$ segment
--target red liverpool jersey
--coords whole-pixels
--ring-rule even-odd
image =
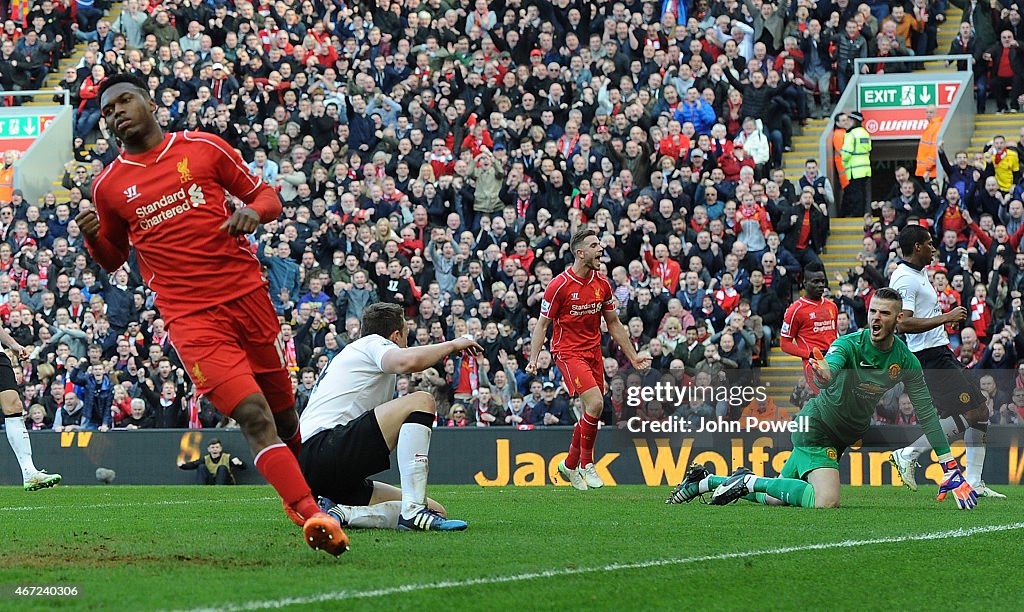
[[[824,354],[837,337],[837,323],[838,309],[834,302],[823,298],[817,302],[802,297],[795,302],[791,304],[785,313],[780,335],[792,341],[797,345],[806,349],[806,354],[801,356],[805,358],[810,356],[814,348],[819,348]]]
[[[226,201],[225,190],[247,203],[252,203],[263,189],[272,189],[249,172],[238,153],[217,136],[197,132],[167,133],[161,145],[140,155],[121,154],[94,182],[93,197],[100,223],[100,233],[96,243],[87,245],[101,265],[116,267],[128,253],[128,239],[136,249],[144,281],[157,295],[156,303],[167,322],[238,298],[266,286],[259,263],[244,236],[233,237],[220,228],[232,213]]]
[[[604,311],[615,310],[614,300],[611,286],[607,278],[593,271],[584,279],[577,276],[568,268],[552,280],[545,291],[541,308],[541,315],[553,320],[552,353],[557,354],[567,354],[593,351],[599,349],[601,340],[601,321]]]

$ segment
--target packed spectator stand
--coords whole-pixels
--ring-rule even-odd
[[[84,43],[80,61],[62,75],[75,109],[75,155],[61,181],[68,196],[49,194],[38,204],[1,189],[0,314],[16,339],[37,349],[20,367],[31,428],[215,427],[231,424],[194,393],[135,265],[108,275],[91,260],[73,218],[99,172],[117,156],[116,144],[99,113],[98,87],[110,74],[132,71],[148,84],[164,130],[200,130],[218,135],[240,151],[251,171],[278,189],[285,212],[252,236],[253,251],[265,267],[300,411],[326,363],[359,333],[359,314],[373,301],[398,302],[408,313],[410,345],[472,333],[486,349],[482,359],[450,359],[419,375],[399,379],[399,393],[426,388],[438,399],[440,426],[571,426],[582,409],[566,398],[549,352],[542,353],[537,377],[525,375],[525,355],[546,285],[571,262],[568,237],[581,226],[596,229],[606,247],[605,264],[633,344],[654,357],[654,372],[634,372],[614,345],[606,350],[606,425],[629,419],[737,417],[744,411],[786,419],[783,407],[708,405],[631,407],[623,400],[627,386],[664,381],[679,385],[733,384],[766,364],[786,307],[799,294],[802,267],[819,259],[829,236],[830,210],[841,187],[830,183],[818,161],[808,162],[799,181],[787,180],[782,159],[803,124],[829,115],[851,76],[855,58],[907,56],[907,62],[864,65],[865,74],[916,69],[911,57],[935,53],[945,0],[899,3],[712,1],[619,2],[466,0],[225,2],[128,0],[116,8],[99,1],[1,1],[0,89],[38,89],[50,68]],[[843,332],[865,325],[864,301],[885,282],[895,260],[895,232],[906,222],[931,222],[940,246],[945,301],[972,305],[971,326],[950,332],[963,358],[1017,377],[1014,365],[1024,340],[1017,332],[1024,254],[1015,255],[1024,224],[1017,150],[1024,152],[1023,140],[975,157],[941,152],[950,190],[898,174],[894,192],[873,206],[858,262],[833,289]],[[951,0],[966,11],[950,52],[974,54],[980,113],[991,96],[1000,110],[1020,107],[1024,69],[1016,41],[1023,33],[1018,5]],[[901,423],[898,396],[890,414],[879,419]],[[146,402],[145,418],[132,412],[133,397]]]

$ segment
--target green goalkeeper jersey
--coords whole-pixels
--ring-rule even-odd
[[[877,405],[883,394],[900,382],[904,383],[905,391],[911,399],[917,418],[934,450],[940,456],[949,452],[948,442],[943,432],[918,360],[901,339],[895,338],[889,351],[878,350],[871,342],[870,328],[842,336],[833,342],[825,357],[831,372],[831,380],[822,387],[821,393],[806,404],[799,414],[810,417],[811,432],[794,434],[793,441],[796,446],[832,446],[844,448],[861,439],[868,429]]]

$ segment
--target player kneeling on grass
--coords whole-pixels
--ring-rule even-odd
[[[868,430],[875,407],[883,394],[902,381],[911,400],[918,420],[945,470],[937,498],[940,502],[951,492],[962,510],[976,506],[977,495],[961,474],[941,427],[918,360],[903,342],[894,336],[896,325],[902,317],[902,297],[892,288],[882,288],[875,293],[869,305],[867,329],[837,338],[823,358],[817,349],[811,363],[821,394],[806,403],[799,415],[809,417],[810,431],[792,434],[794,449],[778,478],[760,478],[744,467],[728,477],[709,475],[704,467],[696,464],[690,467],[683,481],[674,491],[667,503],[687,502],[712,490],[711,505],[724,505],[743,499],[763,504],[826,508],[838,508],[840,501],[839,460],[847,447],[860,439]]]
[[[344,526],[370,528],[394,528],[412,530],[464,530],[466,522],[447,519],[445,508],[426,496],[429,445],[436,409],[432,394],[417,391],[394,400],[398,375],[423,371],[453,353],[464,351],[478,356],[483,350],[473,339],[462,338],[434,345],[407,348],[406,324],[403,309],[397,304],[374,303],[364,311],[361,327],[363,337],[348,345],[334,358],[316,383],[300,419],[303,449],[298,460],[314,494],[321,497],[320,506]],[[390,454],[397,447],[401,489],[367,478],[390,467]]]

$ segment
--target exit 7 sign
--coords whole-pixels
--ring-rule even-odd
[[[54,115],[15,115],[0,117],[0,151],[15,150],[24,153],[35,141],[41,134],[47,130],[54,119]]]
[[[933,104],[942,107],[947,107],[951,105],[961,84],[957,82],[899,84],[895,83],[877,84],[859,84],[859,109],[923,107]]]

